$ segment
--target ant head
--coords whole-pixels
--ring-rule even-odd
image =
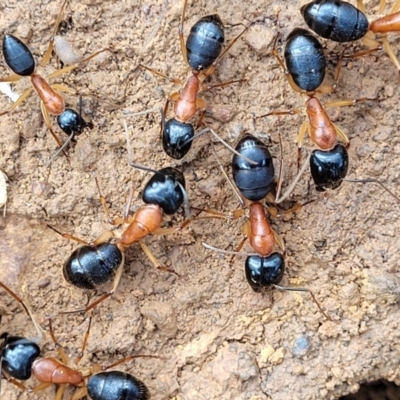
[[[245,265],[245,273],[248,283],[255,292],[262,292],[271,285],[278,284],[282,279],[285,269],[283,256],[279,253],[273,253],[267,257],[255,256],[250,256],[246,258]]]
[[[181,190],[185,188],[185,180],[183,174],[178,170],[171,167],[167,167],[156,172],[146,185],[144,189],[142,198],[145,203],[150,204],[156,204],[160,206],[166,214],[172,215],[172,214],[176,213],[179,208],[183,203],[185,198],[185,193]]]
[[[176,159],[180,159],[184,157],[189,151],[192,145],[192,139],[194,138],[195,132],[193,125],[188,123],[183,123],[173,118],[166,122],[163,126],[162,138],[164,151],[172,158]]]
[[[326,151],[317,150],[313,151],[310,160],[310,168],[312,177],[316,186],[316,190],[322,192],[331,189],[335,189],[339,187],[347,174],[349,163],[349,157],[346,149],[343,145],[337,144],[332,150]]]

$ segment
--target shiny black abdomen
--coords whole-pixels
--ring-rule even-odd
[[[218,15],[209,15],[202,18],[196,23],[192,27],[186,42],[186,47],[188,62],[192,69],[200,71],[206,69],[213,64],[220,54],[222,50],[222,46],[224,42],[224,30],[222,22]]]
[[[116,271],[123,261],[123,256],[117,245],[106,242],[100,244],[96,247],[92,246],[82,246],[78,248],[73,252],[64,265],[63,270],[64,277],[66,281],[77,287],[85,289],[93,289],[97,286],[105,283],[111,280],[114,276]]]
[[[232,171],[233,179],[240,192],[249,200],[254,201],[261,201],[271,190],[274,177],[274,169],[272,157],[266,145],[258,139],[251,135],[246,135],[240,140],[235,149],[240,154],[245,156],[251,160],[256,161],[258,164],[251,164],[245,159],[235,154],[232,160]]]
[[[2,48],[5,60],[10,69],[16,74],[22,76],[28,76],[32,75],[35,69],[35,62],[32,54],[28,47],[18,38],[10,34],[6,34],[3,40],[3,44]]]
[[[369,28],[369,24],[365,15],[359,10],[348,2],[337,0],[315,0],[310,3],[305,5],[301,8],[301,12],[307,25],[316,33],[323,38],[330,39],[337,42],[346,42],[358,40],[365,36]]]
[[[87,388],[89,396],[93,400],[146,400],[150,399],[150,395],[149,391],[143,382],[129,374],[118,371],[106,371],[91,376],[88,381]]]
[[[305,91],[314,91],[321,85],[325,77],[326,61],[322,47],[317,38],[308,31],[300,28],[295,28],[288,36],[285,48],[284,56],[287,69],[293,80],[298,87]]]

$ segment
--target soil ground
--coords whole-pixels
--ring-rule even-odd
[[[137,244],[127,250],[124,272],[116,295],[101,304],[92,312],[92,326],[85,354],[79,365],[84,370],[95,364],[106,365],[131,354],[157,354],[160,359],[138,359],[117,367],[145,381],[154,400],[247,399],[332,399],[358,390],[359,383],[383,378],[400,383],[399,303],[400,289],[399,240],[400,204],[377,185],[344,183],[336,192],[317,194],[307,171],[289,200],[279,208],[280,214],[270,220],[286,245],[286,272],[283,284],[309,287],[332,320],[326,320],[307,293],[289,292],[253,293],[243,274],[244,257],[236,257],[232,264],[227,256],[206,250],[201,242],[233,250],[241,239],[244,218],[234,221],[210,219],[197,220],[180,234],[146,237],[146,242],[156,257],[182,277],[156,270]],[[32,95],[16,111],[0,118],[0,167],[9,177],[7,213],[0,232],[0,279],[28,299],[41,325],[48,331],[47,317],[52,315],[55,334],[71,358],[78,355],[88,323],[88,315],[57,313],[79,309],[111,288],[109,283],[94,293],[72,287],[62,278],[62,265],[78,244],[54,233],[45,225],[90,241],[109,228],[95,184],[96,176],[113,216],[122,216],[131,183],[135,189],[131,212],[141,207],[141,190],[150,175],[128,167],[126,143],[122,120],[128,123],[134,160],[155,169],[173,165],[182,169],[192,205],[228,213],[240,206],[218,167],[208,136],[196,139],[190,153],[180,162],[172,160],[163,152],[159,137],[160,113],[132,116],[136,112],[162,107],[167,95],[181,87],[136,68],[139,62],[177,78],[186,79],[189,73],[180,53],[178,33],[182,2],[165,0],[133,1],[69,0],[64,13],[61,34],[85,56],[105,47],[111,48],[80,69],[51,81],[69,86],[84,94],[84,117],[94,122],[94,129],[83,132],[68,151],[69,161],[61,155],[54,161],[47,184],[47,162],[57,148],[42,119],[37,95]],[[304,99],[292,91],[271,51],[271,40],[279,32],[278,50],[282,52],[282,41],[294,27],[306,27],[298,9],[306,2],[256,0],[242,1],[189,1],[183,34],[203,15],[218,13],[223,20],[228,44],[251,18],[258,21],[230,50],[209,80],[214,83],[243,78],[247,81],[201,94],[211,109],[220,116],[232,113],[232,120],[222,121],[208,115],[204,122],[233,146],[245,131],[271,142],[271,151],[279,165],[279,132],[283,139],[285,188],[297,174],[296,134],[306,115],[260,118],[253,127],[251,113],[259,115],[275,110],[303,109]],[[395,162],[400,153],[397,119],[400,111],[397,70],[383,51],[364,57],[345,60],[337,91],[323,100],[381,97],[384,101],[360,103],[353,107],[329,110],[330,116],[351,139],[349,178],[377,178],[398,194],[400,177]],[[26,41],[38,60],[45,52],[61,2],[55,1],[26,1],[8,0],[0,5],[0,35],[11,33]],[[2,330],[32,338],[36,332],[16,301],[2,294],[1,298]],[[55,387],[30,396],[5,381],[1,387],[3,399],[54,399]],[[341,45],[324,42],[329,63],[326,83],[332,83]],[[228,172],[232,153],[216,142],[217,154]],[[47,331],[41,343],[44,355],[57,354]],[[369,19],[378,17],[378,1],[366,3]],[[185,218],[182,214],[165,218],[164,226],[176,226]],[[315,200],[295,213],[282,213],[296,202],[302,203]],[[42,73],[49,74],[61,65],[55,56]],[[19,94],[30,84],[26,78],[12,86]],[[400,48],[399,36],[391,33],[389,40],[396,52]],[[0,97],[0,109],[7,109],[11,104],[5,95]],[[10,72],[1,57],[0,76],[8,76]],[[68,105],[77,107],[77,97],[66,95]],[[63,398],[70,398],[75,389],[70,387]],[[38,384],[32,378],[26,386]],[[52,116],[56,132],[62,136]]]

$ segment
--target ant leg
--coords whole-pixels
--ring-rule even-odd
[[[272,229],[271,230],[272,232],[276,243],[280,249],[284,252],[285,252],[285,246],[283,241],[281,237]]]
[[[173,273],[179,277],[181,276],[175,271],[174,270],[162,265],[156,258],[146,244],[141,240],[139,240],[139,243],[141,247],[144,252],[156,269],[158,269],[162,271],[169,272]]]
[[[83,64],[89,61],[93,58],[105,51],[110,51],[110,49],[106,48],[96,52],[84,59],[80,62],[79,63],[68,66],[56,71],[49,75],[48,79],[56,77],[71,71]]]
[[[366,11],[366,10],[363,0],[357,0],[357,9],[361,11],[363,13],[367,12]],[[380,2],[385,2],[385,0],[380,0]]]
[[[360,99],[346,100],[337,100],[324,103],[325,107],[337,107],[352,106],[357,104],[357,103],[369,101],[379,101],[382,99],[376,98],[358,98]]]
[[[79,93],[75,92],[77,91],[73,89],[61,84],[54,84],[50,86],[56,90],[64,92],[70,94],[74,95],[78,95]]]
[[[333,320],[325,313],[320,305],[317,300],[314,294],[311,290],[307,288],[297,287],[284,287],[279,285],[273,284],[273,286],[277,289],[281,290],[294,291],[308,292],[311,296],[321,312],[324,316],[327,319],[331,321]]]
[[[393,49],[392,48],[386,38],[387,37],[382,37],[381,39],[383,46],[389,57],[399,72],[400,72],[400,64],[398,59],[394,53]]]
[[[215,88],[226,86],[230,85],[234,83],[246,82],[248,80],[244,78],[244,79],[233,80],[219,83],[217,84],[207,84],[203,86],[201,91],[199,92],[202,92]]]
[[[95,180],[101,203],[103,210],[107,218],[108,222],[111,222],[112,220],[110,216],[109,208],[108,207],[104,196],[102,195],[100,187],[98,181],[97,177],[95,177]]]
[[[143,64],[139,64],[139,68],[140,67],[147,70],[153,74],[161,77],[175,84],[179,84],[181,85],[183,84],[182,80],[175,78],[168,77],[167,75],[160,72],[144,65]]]
[[[356,179],[346,178],[342,181],[357,183],[375,183],[379,185],[387,192],[398,202],[400,203],[400,198],[390,190],[381,182],[378,180],[374,178],[360,179]]]
[[[273,115],[277,116],[286,115],[295,115],[301,113],[301,110],[299,109],[293,109],[293,110],[275,111],[258,116],[254,116],[253,120],[257,119],[262,118]]]
[[[36,393],[42,391],[46,389],[52,385],[52,383],[42,383],[31,389],[28,389],[29,393],[30,392]]]
[[[105,366],[94,366],[94,367],[91,372],[94,373],[100,371],[105,371],[109,369],[113,368],[124,363],[128,362],[133,359],[138,358],[154,358],[161,359],[162,357],[154,355],[131,355],[124,358],[109,365]]]
[[[56,395],[55,400],[62,400],[63,395],[65,390],[65,384],[61,384],[63,385],[60,385],[56,393]]]
[[[88,396],[87,387],[81,387],[75,392],[71,398],[71,400],[79,400],[85,397],[86,396]]]
[[[78,310],[73,312],[80,312],[84,311],[85,313],[96,307],[99,304],[113,295],[116,291],[118,287],[123,271],[123,269],[125,261],[125,256],[123,252],[122,251],[122,256],[123,256],[121,264],[117,270],[115,276],[112,289],[107,293],[102,296],[92,303],[87,306],[84,310]]]
[[[309,166],[309,163],[311,158],[312,152],[309,152],[309,153],[306,160],[293,181],[288,187],[285,192],[280,198],[276,198],[275,201],[276,205],[281,203],[288,198],[293,191],[298,182],[305,171]]]
[[[75,365],[79,365],[78,364],[82,358],[86,347],[88,338],[89,336],[91,325],[92,318],[90,316],[88,327],[85,333],[81,350],[79,354],[76,358],[75,361]]]
[[[400,0],[397,0],[394,4],[390,13],[391,14],[393,14],[397,12],[398,10],[399,12],[400,6]],[[385,0],[381,0],[381,1],[385,2]],[[384,3],[383,8],[385,5]],[[382,12],[380,13],[383,13],[383,9]]]
[[[0,113],[0,116],[4,115],[11,112],[17,107],[24,101],[26,100],[26,99],[31,93],[33,89],[31,87],[23,92],[16,102],[14,102],[10,109],[7,110]]]
[[[297,159],[298,170],[300,169],[300,165],[302,153],[302,143],[306,134],[310,127],[309,122],[305,121],[300,127],[298,135],[296,142],[298,146],[298,161]]]
[[[62,347],[58,342],[55,336],[54,331],[52,327],[52,323],[50,317],[49,319],[49,329],[50,335],[52,339],[56,349],[60,356],[63,363],[68,366],[69,364],[69,359],[67,355]]]
[[[21,390],[23,391],[27,391],[31,390],[27,388],[23,383],[18,381],[15,379],[10,377],[2,372],[0,378],[2,377],[8,381],[6,382],[8,382],[15,385],[16,386]]]
[[[43,67],[49,62],[53,48],[54,44],[54,38],[57,33],[62,17],[62,14],[65,6],[68,0],[64,0],[64,1],[61,7],[51,36],[48,47],[40,63],[41,66]]]
[[[187,54],[185,41],[183,33],[183,29],[184,19],[186,11],[187,5],[187,0],[184,0],[184,4],[182,10],[181,19],[179,27],[179,36],[181,51],[183,57],[186,64],[189,65],[187,57]]]
[[[21,304],[21,305],[32,321],[38,334],[38,342],[40,342],[43,336],[43,331],[42,329],[34,317],[29,305],[25,304],[25,303],[20,296],[19,296],[7,286],[3,283],[0,280],[0,287],[1,287],[9,294],[19,303]]]
[[[214,62],[211,66],[201,73],[205,76],[210,76],[214,71],[218,62],[224,57],[231,48],[246,31],[250,28],[251,24],[250,22],[250,24],[246,26],[242,32],[231,41],[231,42],[224,50]]]
[[[0,81],[1,82],[16,82],[20,80],[21,78],[21,76],[16,74],[12,74],[14,75],[11,75],[5,78],[1,78]]]
[[[45,121],[45,123],[47,127],[54,139],[57,143],[60,148],[64,145],[63,144],[56,134],[54,132],[52,128],[52,127],[49,114],[45,106],[43,101],[41,101],[40,104],[41,111]],[[69,158],[67,154],[66,154],[64,150],[63,149],[63,154],[65,155],[68,160]]]
[[[69,234],[63,233],[59,231],[53,227],[51,225],[47,224],[47,227],[51,229],[58,234],[63,237],[77,242],[83,245],[89,246],[89,242],[85,241],[86,240],[81,239]]]

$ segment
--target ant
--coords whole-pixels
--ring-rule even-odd
[[[201,126],[206,109],[206,102],[198,96],[199,92],[244,81],[244,79],[234,80],[213,85],[203,85],[202,82],[215,71],[216,65],[243,34],[249,29],[248,25],[222,52],[222,46],[224,42],[224,28],[220,18],[217,14],[204,16],[192,26],[186,44],[183,35],[183,24],[188,0],[184,0],[179,30],[179,35],[182,54],[185,62],[191,68],[191,74],[184,85],[182,80],[169,77],[162,73],[141,64],[139,66],[169,81],[183,86],[182,91],[173,93],[168,97],[162,114],[161,131],[164,151],[172,158],[181,159],[189,152],[194,138],[206,132],[214,133],[209,129],[205,129],[196,134],[193,125],[189,122],[195,115],[197,111],[201,109],[201,115],[196,128]],[[174,118],[164,121],[170,102],[174,103]]]
[[[18,38],[10,34],[5,34],[3,41],[3,52],[6,63],[10,69],[14,72],[14,75],[0,79],[0,82],[15,82],[24,77],[30,77],[31,81],[33,87],[25,90],[19,98],[8,110],[0,112],[0,116],[12,112],[18,106],[35,90],[41,99],[40,103],[41,111],[48,129],[59,146],[62,147],[62,142],[53,131],[49,114],[57,115],[64,119],[63,123],[58,124],[64,131],[65,119],[69,115],[64,112],[70,113],[66,109],[64,99],[60,92],[75,94],[75,91],[65,85],[57,84],[50,85],[45,79],[35,72],[36,68],[35,61],[32,53],[26,45]],[[54,39],[61,21],[63,10],[68,0],[64,0],[58,15],[48,47],[40,63],[40,67],[44,67],[50,60],[54,44]],[[48,78],[50,79],[71,71],[95,57],[108,49],[104,49],[94,53],[76,64],[65,67],[50,74]]]
[[[350,142],[345,133],[335,124],[331,121],[322,104],[316,95],[317,92],[327,93],[334,87],[322,85],[325,74],[326,61],[322,47],[318,40],[308,31],[297,27],[289,34],[284,53],[285,63],[280,57],[274,45],[273,53],[281,66],[290,85],[297,92],[306,95],[306,110],[308,117],[308,121],[303,122],[300,128],[297,140],[299,153],[298,159],[300,163],[302,143],[307,130],[311,141],[319,148],[310,153],[305,163],[290,188],[280,200],[286,199],[309,163],[311,174],[317,191],[323,192],[329,189],[338,189],[344,180],[349,181],[363,183],[373,182],[378,184],[398,201],[400,199],[387,188],[378,180],[370,178],[362,180],[346,179],[349,163],[349,156],[347,150]],[[338,107],[354,105],[359,102],[379,100],[375,98],[359,98],[361,99],[333,101],[325,103],[325,107]],[[292,115],[301,112],[297,109],[289,111],[274,111],[254,118],[261,118],[272,115]],[[345,145],[337,143],[338,136],[344,141]],[[336,82],[340,71],[339,67],[336,74]]]
[[[174,273],[179,276],[176,272],[160,264],[143,240],[148,234],[163,235],[173,233],[181,230],[189,224],[193,218],[190,214],[190,206],[185,187],[185,180],[183,174],[177,169],[170,167],[164,168],[157,171],[134,163],[131,156],[128,130],[125,122],[125,129],[128,145],[129,164],[133,167],[154,173],[145,186],[142,195],[142,199],[146,204],[140,207],[133,215],[129,215],[129,210],[133,197],[133,187],[131,187],[126,206],[124,216],[120,218],[111,219],[105,199],[101,193],[97,178],[96,183],[103,209],[111,224],[116,225],[129,224],[121,235],[116,235],[114,231],[105,232],[91,243],[68,234],[62,233],[49,225],[50,228],[63,237],[77,241],[83,245],[74,251],[64,264],[63,273],[67,282],[79,288],[88,289],[93,289],[97,286],[107,282],[114,278],[113,286],[111,290],[85,308],[85,312],[90,310],[109,297],[116,291],[122,274],[125,257],[125,249],[137,241],[149,259],[157,269]],[[160,228],[164,212],[169,215],[175,214],[183,203],[187,219],[181,226],[172,228]],[[113,243],[109,241],[115,239]]]
[[[1,375],[22,390],[35,393],[39,392],[54,384],[59,385],[56,395],[56,400],[61,400],[66,386],[68,384],[80,387],[72,397],[72,400],[78,400],[88,395],[94,400],[118,400],[124,396],[140,400],[150,400],[150,394],[148,389],[142,381],[129,374],[118,371],[106,371],[135,358],[160,358],[154,355],[134,355],[128,356],[108,366],[91,366],[89,373],[84,373],[69,366],[69,359],[63,348],[58,343],[52,327],[51,319],[49,319],[49,329],[50,335],[62,361],[52,357],[40,357],[40,346],[34,341],[22,337],[12,336],[4,332],[0,337],[4,341],[0,346],[0,359]],[[18,295],[0,281],[0,286],[19,302],[28,314],[40,334],[40,340],[43,332],[29,309]],[[75,361],[75,365],[81,360],[88,340],[91,324],[90,317],[87,331],[85,333],[81,352]],[[21,381],[30,379],[32,374],[41,384],[32,389],[28,389]]]
[[[249,211],[249,219],[243,227],[244,238],[233,252],[219,249],[203,243],[206,248],[226,254],[239,255],[246,254],[245,269],[245,275],[249,284],[254,291],[259,293],[272,286],[280,290],[304,291],[309,292],[313,299],[324,316],[329,320],[332,320],[322,309],[311,290],[307,288],[295,287],[286,287],[279,285],[283,277],[285,268],[284,257],[281,253],[273,251],[277,245],[285,254],[285,247],[281,238],[271,227],[263,206],[260,201],[271,194],[275,172],[271,154],[265,144],[251,134],[245,134],[239,141],[235,149],[240,155],[234,155],[232,161],[232,174],[234,186],[217,158],[219,166],[239,199],[242,207],[233,213],[233,218],[237,218],[242,215],[246,205]],[[248,238],[255,254],[239,253]],[[249,163],[243,156],[257,162],[256,165]],[[303,206],[299,205],[288,211],[293,211]]]
[[[396,2],[392,9],[390,14],[369,23],[364,13],[365,9],[362,0],[357,0],[358,8],[342,0],[315,0],[301,7],[301,12],[306,23],[313,31],[322,37],[328,39],[338,42],[349,42],[361,39],[362,43],[368,47],[373,47],[372,49],[352,55],[354,57],[368,54],[381,48],[380,44],[375,38],[375,34],[384,34],[391,32],[395,32],[400,30],[400,3]],[[383,35],[380,39],[385,50],[400,73],[400,64],[385,36]],[[385,0],[380,0],[380,12],[382,13],[386,2]]]

